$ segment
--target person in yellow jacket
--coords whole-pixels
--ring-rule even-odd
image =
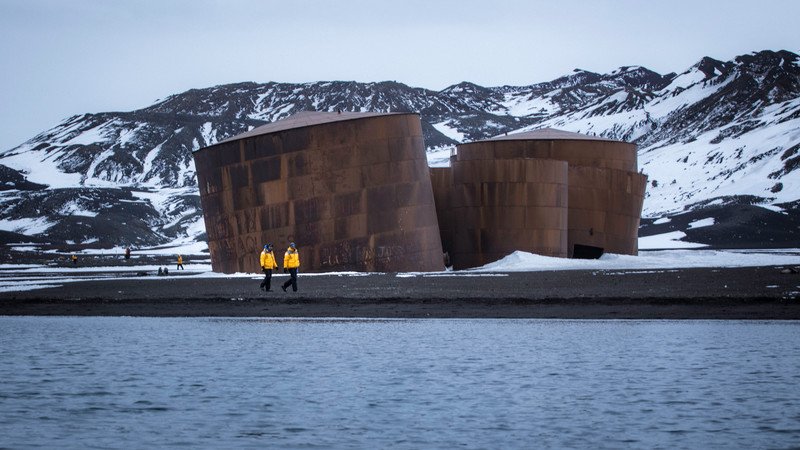
[[[264,247],[260,255],[260,264],[265,277],[260,286],[261,289],[268,292],[271,291],[271,282],[272,270],[277,268],[276,261],[272,249],[272,245],[268,243]]]
[[[177,258],[177,266],[176,270],[180,269],[181,270],[185,270],[183,266],[183,259],[181,255],[178,255]]]
[[[286,272],[287,269],[291,277],[282,286],[284,293],[290,284],[295,293],[297,290],[297,272],[300,265],[299,253],[294,242],[292,242],[286,250],[283,261],[283,267]]]

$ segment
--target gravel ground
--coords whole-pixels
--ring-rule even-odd
[[[273,292],[260,291],[258,278],[196,278],[177,274],[166,277],[130,277],[122,279],[69,282],[55,288],[0,293],[0,315],[40,315],[192,317],[204,316],[267,317],[460,318],[671,319],[771,319],[800,320],[800,274],[782,267],[755,267],[751,268],[732,268],[626,271],[558,271],[542,272],[398,276],[394,274],[368,274],[357,276],[320,275],[299,275],[299,292],[283,292],[279,285],[288,278],[282,274],[273,277]]]

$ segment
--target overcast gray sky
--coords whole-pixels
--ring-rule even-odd
[[[728,61],[734,56],[764,49],[800,51],[800,0],[725,1],[701,0],[571,0],[549,1],[521,0],[328,0],[0,0],[0,60],[3,68],[0,95],[0,149],[12,148],[69,116],[88,112],[127,111],[147,106],[158,99],[190,89],[243,81],[309,82],[322,80],[397,81],[413,86],[438,90],[465,80],[486,86],[525,85],[550,80],[578,68],[604,73],[624,65],[641,65],[661,73],[683,71],[705,55]]]

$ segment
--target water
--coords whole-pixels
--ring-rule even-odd
[[[800,322],[484,320],[305,320],[0,317],[0,448],[140,448],[178,446],[193,448],[565,448],[785,448],[800,445]]]

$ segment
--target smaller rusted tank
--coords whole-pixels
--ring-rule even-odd
[[[497,260],[516,250],[520,250],[548,256],[579,256],[609,252],[635,255],[637,251],[637,234],[647,177],[637,172],[636,146],[628,143],[551,129],[543,129],[530,132],[506,135],[488,140],[458,145],[456,154],[451,157],[449,168],[438,168],[431,171],[444,250],[448,253],[455,268],[475,267]]]

